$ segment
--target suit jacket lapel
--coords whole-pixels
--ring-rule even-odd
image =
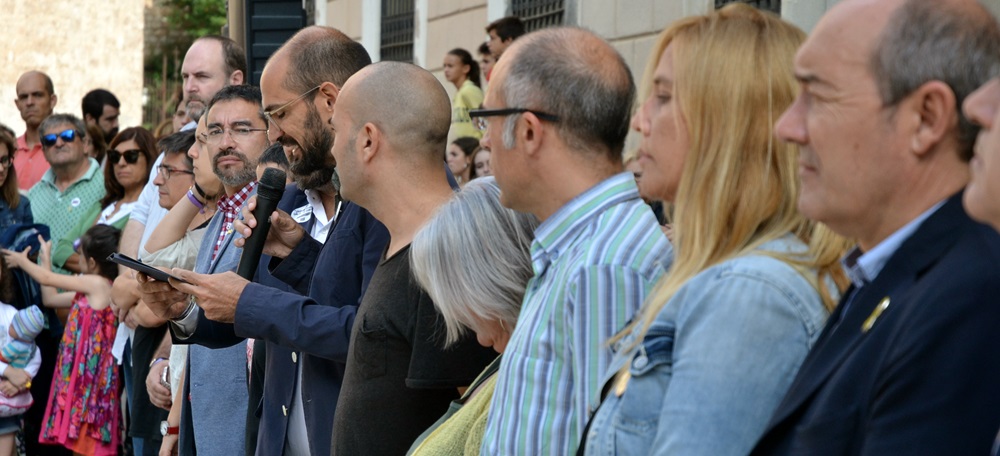
[[[772,419],[770,429],[787,418],[807,402],[863,340],[866,334],[861,327],[884,298],[890,297],[890,305],[878,318],[883,322],[905,304],[903,298],[919,276],[938,260],[957,239],[954,233],[961,223],[970,220],[961,207],[961,192],[951,198],[919,227],[910,238],[906,240],[887,262],[875,280],[859,290],[845,316],[839,304],[817,342],[804,361],[796,378]],[[837,324],[838,315],[842,321]],[[878,326],[878,319],[872,330]]]

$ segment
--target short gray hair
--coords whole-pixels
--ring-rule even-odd
[[[558,116],[560,120],[554,124],[563,140],[574,150],[607,153],[610,160],[620,162],[625,138],[628,131],[635,90],[634,80],[623,58],[608,44],[588,31],[569,27],[546,29],[531,33],[515,41],[516,55],[504,56],[511,60],[500,90],[508,107],[529,108]],[[502,136],[506,147],[512,147],[517,116],[509,116]],[[595,46],[596,40],[600,40],[601,46]]]
[[[961,105],[966,97],[994,76],[1000,65],[1000,29],[990,13],[979,5],[979,13],[937,0],[909,0],[896,11],[884,31],[872,56],[870,67],[877,83],[884,106],[893,107],[925,83],[936,80],[946,83],[955,94],[959,119],[957,136],[961,158],[967,161],[971,159],[973,146],[979,129],[962,115]]]
[[[66,113],[57,113],[49,116],[44,119],[39,126],[39,135],[45,135],[47,130],[53,127],[64,124],[71,124],[76,133],[81,139],[86,138],[87,134],[87,128],[83,121],[74,115]]]
[[[415,235],[410,248],[410,257],[413,274],[420,286],[427,291],[446,323],[446,342],[450,344],[458,340],[467,329],[478,330],[475,326],[476,319],[500,322],[512,330],[517,319],[527,283],[533,274],[530,252],[530,247],[538,221],[535,216],[505,208],[499,202],[500,190],[492,176],[472,180],[450,201],[440,208],[431,220]]]

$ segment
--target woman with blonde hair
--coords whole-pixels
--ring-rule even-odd
[[[611,341],[616,353],[607,373],[603,401],[591,420],[582,443],[587,454],[747,454],[761,434],[822,327],[846,280],[838,261],[849,243],[806,220],[797,210],[797,147],[776,142],[771,132],[774,122],[798,93],[792,70],[793,55],[805,36],[802,31],[771,14],[736,3],[710,14],[680,20],[662,33],[646,73],[648,95],[633,119],[632,128],[642,133],[639,156],[643,171],[642,192],[672,203],[675,262],[636,318]]]

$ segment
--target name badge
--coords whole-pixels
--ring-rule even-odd
[[[80,198],[76,197],[72,199],[70,203],[73,208],[80,206],[81,202],[82,202]]]
[[[313,210],[311,205],[307,204],[303,206],[295,209],[294,209],[290,215],[298,223],[305,223],[309,221],[312,216]]]

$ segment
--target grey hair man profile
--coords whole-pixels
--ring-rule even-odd
[[[672,249],[648,206],[641,200],[633,176],[622,168],[621,156],[636,88],[622,57],[606,42],[591,32],[572,28],[555,28],[528,34],[514,42],[497,64],[481,110],[469,112],[486,129],[481,144],[492,151],[491,164],[504,206],[536,215],[540,221],[531,250],[535,273],[524,299],[521,314],[500,367],[482,449],[484,454],[574,454],[591,408],[596,405],[599,382],[613,355],[607,341],[632,317],[671,262]]]
[[[795,56],[794,71],[802,86],[801,94],[775,125],[777,137],[800,145],[799,176],[802,182],[798,205],[804,215],[859,243],[842,261],[852,282],[805,361],[752,454],[987,454],[1000,423],[1000,363],[990,362],[1000,350],[995,328],[1000,327],[1000,234],[972,220],[961,205],[977,129],[959,115],[959,106],[970,93],[991,78],[1000,61],[1000,29],[988,10],[974,0],[846,0],[827,12]]]

